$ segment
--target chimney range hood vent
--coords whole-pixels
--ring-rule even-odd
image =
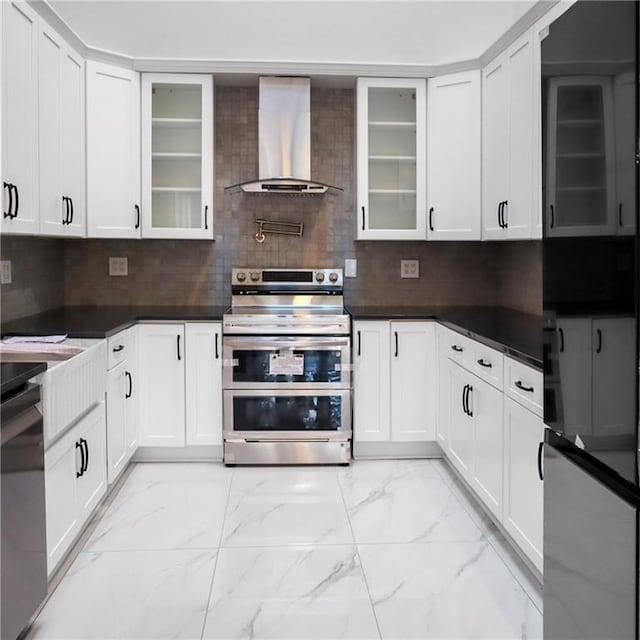
[[[259,148],[259,178],[227,187],[224,190],[233,193],[243,192],[253,194],[259,193],[310,194],[339,193],[343,189],[311,180],[310,117],[310,80],[306,78],[274,77],[260,77],[259,82],[259,119],[258,126]]]

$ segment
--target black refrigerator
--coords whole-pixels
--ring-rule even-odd
[[[638,482],[638,167],[638,2],[579,0],[550,25],[548,34],[541,42],[543,216],[544,408],[545,430],[544,465],[544,635],[546,640],[626,640],[639,638],[639,528],[640,490]]]

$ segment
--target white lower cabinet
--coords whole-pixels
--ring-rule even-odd
[[[468,382],[471,375],[458,365],[451,362],[449,369],[449,391],[445,401],[448,405],[450,418],[449,429],[449,446],[448,450],[451,461],[467,480],[471,481],[473,471],[474,443],[475,437],[473,416],[466,411],[466,397],[469,386]]]
[[[358,321],[353,323],[354,349],[354,442],[426,442],[435,441],[436,347],[435,323],[418,321],[391,322],[387,321]]]
[[[540,443],[544,440],[544,424],[543,419],[506,396],[504,402],[504,509],[503,526],[540,572],[543,568],[542,544],[543,540],[543,482],[539,474]]]
[[[99,403],[67,433],[45,452],[45,460],[47,554],[48,576],[52,574],[80,532],[83,526],[105,493],[107,488],[105,403]]]
[[[139,325],[139,400],[140,420],[138,434],[139,447],[183,447],[187,445],[218,445],[222,443],[221,323],[159,323]]]

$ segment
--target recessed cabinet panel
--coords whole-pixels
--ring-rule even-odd
[[[425,187],[424,182],[425,158],[425,82],[421,80],[371,79],[358,79],[357,130],[358,211],[358,239],[425,239]]]
[[[143,200],[143,237],[213,239],[213,84],[211,75],[142,74],[142,166]]]

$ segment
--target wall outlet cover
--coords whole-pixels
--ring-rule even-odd
[[[419,260],[401,260],[401,278],[419,278]]]
[[[357,259],[345,259],[345,264],[344,273],[345,277],[353,278],[357,277]]]
[[[0,284],[12,284],[12,269],[10,260],[4,260],[0,262]]]
[[[128,276],[128,257],[109,257],[109,276]]]

